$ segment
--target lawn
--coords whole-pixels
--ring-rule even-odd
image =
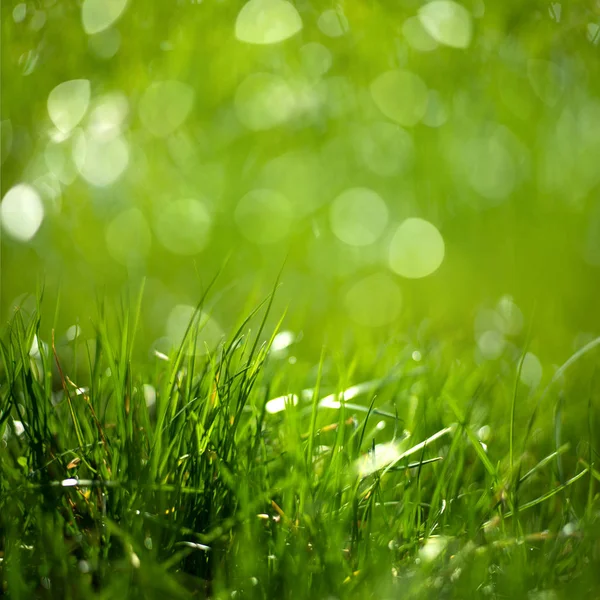
[[[600,5],[597,0],[176,0],[5,0],[0,7],[0,593],[12,599],[173,598],[326,600],[472,598],[543,600],[600,598],[599,408],[600,296]]]
[[[201,302],[181,346],[168,355],[155,351],[152,360],[136,361],[132,355],[138,316],[136,309],[98,313],[95,340],[77,349],[79,336],[41,338],[41,315],[17,311],[2,333],[0,516],[3,586],[11,598],[165,597],[262,598],[465,598],[531,598],[596,597],[599,583],[598,500],[597,390],[593,387],[598,338],[571,356],[540,386],[525,377],[526,352],[490,367],[456,355],[456,349],[424,337],[417,347],[394,339],[369,362],[323,350],[320,361],[307,370],[294,370],[287,359],[289,331],[264,329],[271,295],[217,347],[199,350]],[[69,346],[71,361],[61,360]]]

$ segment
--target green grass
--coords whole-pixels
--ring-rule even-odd
[[[3,593],[11,598],[472,598],[592,598],[600,595],[597,418],[596,340],[569,358],[537,392],[518,383],[524,349],[495,362],[477,365],[466,346],[428,339],[421,334],[391,338],[384,348],[357,347],[342,354],[324,347],[319,364],[290,364],[285,355],[269,349],[277,329],[267,331],[270,296],[218,347],[196,352],[201,301],[181,346],[165,357],[138,358],[135,336],[140,309],[121,310],[116,318],[101,306],[90,341],[65,341],[37,311],[29,316],[18,310],[3,329],[0,348],[0,550]],[[299,400],[276,414],[267,410],[267,400],[293,394]]]

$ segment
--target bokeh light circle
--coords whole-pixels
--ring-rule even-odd
[[[235,221],[243,236],[250,241],[257,244],[269,244],[277,242],[285,238],[291,229],[293,214],[290,203],[284,195],[276,191],[268,189],[255,189],[243,196],[236,207],[234,215]]]
[[[160,243],[172,253],[182,255],[191,255],[199,253],[208,244],[211,225],[211,217],[203,202],[195,199],[182,199],[170,202],[166,202],[158,213],[155,225],[155,232]]]
[[[364,246],[372,244],[381,236],[388,222],[388,210],[385,201],[375,192],[367,188],[358,187],[346,190],[336,197],[330,208],[330,223],[332,231],[339,240],[351,246]]]
[[[409,218],[401,223],[391,240],[389,251],[389,263],[392,270],[402,276],[415,279],[425,277],[432,274],[439,268],[443,261],[445,253],[445,246],[443,238],[439,231],[432,223],[420,218]]]
[[[348,314],[353,321],[360,325],[372,327],[378,327],[389,324],[396,320],[400,313],[402,301],[402,295],[399,287],[392,277],[386,274],[379,273],[362,278],[350,288],[346,294],[344,304]]]
[[[27,184],[17,184],[7,191],[0,205],[0,218],[3,230],[16,240],[22,242],[30,241],[35,235],[39,229],[44,218],[44,207],[38,193],[35,188]]]

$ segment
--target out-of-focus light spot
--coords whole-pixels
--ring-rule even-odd
[[[566,84],[564,71],[556,64],[550,61],[535,59],[530,59],[527,64],[527,72],[530,83],[536,95],[546,104],[550,106],[554,106],[563,94]]]
[[[360,325],[375,327],[386,325],[396,320],[401,311],[402,297],[399,287],[391,277],[385,274],[376,274],[367,277],[354,284],[346,294],[344,304],[351,319]]]
[[[516,335],[520,333],[522,329],[524,320],[523,314],[511,296],[505,294],[499,301],[496,308],[497,313],[501,319],[500,330],[507,335]]]
[[[558,23],[561,19],[562,11],[562,5],[558,2],[552,2],[548,7],[548,11],[550,18]]]
[[[94,106],[91,110],[87,122],[87,132],[95,138],[105,140],[113,138],[120,134],[129,109],[127,97],[122,92],[114,92],[103,96],[97,99]]]
[[[317,24],[320,31],[327,36],[333,38],[343,36],[349,29],[349,24],[346,17],[341,10],[327,9],[318,18]]]
[[[120,48],[121,40],[121,34],[116,28],[109,28],[97,34],[89,36],[88,41],[88,47],[91,53],[100,59],[107,60],[115,56]]]
[[[68,328],[66,332],[65,336],[68,341],[72,341],[76,339],[81,333],[81,328],[77,325],[73,325]]]
[[[496,127],[483,136],[473,138],[459,151],[460,155],[453,157],[461,162],[461,176],[465,175],[472,189],[483,197],[493,201],[503,200],[513,191],[517,180],[517,170],[510,146],[510,133],[503,128]]]
[[[290,394],[283,396],[269,400],[266,404],[265,408],[267,412],[271,414],[275,414],[283,411],[289,406],[294,406],[298,404],[298,396],[294,394]]]
[[[139,111],[140,119],[144,127],[154,135],[158,137],[164,137],[170,134],[183,124],[192,109],[194,98],[194,89],[181,81],[169,80],[152,83],[145,91],[139,103]]]
[[[408,71],[394,70],[385,72],[379,76],[371,83],[370,90],[372,98],[379,109],[385,116],[395,121],[402,126],[415,126],[422,118],[426,112],[428,100],[428,92],[427,87],[420,77]]]
[[[330,208],[330,222],[332,230],[338,239],[351,246],[365,246],[373,243],[381,236],[388,222],[388,210],[385,201],[375,192],[367,188],[350,188],[340,194],[333,202]]]
[[[284,79],[276,75],[265,73],[257,73],[249,76],[240,84],[236,91],[234,103],[236,114],[241,123],[249,129],[257,131],[269,129],[285,122],[293,116],[296,106],[295,94],[288,82]]]
[[[251,0],[243,6],[237,17],[235,27],[235,35],[238,40],[252,44],[266,45],[279,43],[293,36],[302,29],[302,21],[298,12],[292,4],[285,0]]]
[[[332,65],[333,61],[331,52],[324,46],[317,42],[311,42],[304,45],[300,50],[300,55],[304,71],[311,77],[316,79],[328,72]]]
[[[480,309],[477,314],[474,321],[474,327],[476,334],[480,334],[488,330],[496,330],[502,332],[504,332],[505,327],[502,316],[497,311],[488,309]]]
[[[433,38],[426,30],[423,26],[420,20],[416,17],[411,17],[404,22],[402,28],[402,32],[408,44],[414,49],[421,52],[429,52],[434,50],[438,47],[438,43]]]
[[[74,478],[68,478],[61,481],[61,485],[64,487],[73,487],[78,485],[78,480]]]
[[[504,350],[506,343],[504,337],[501,332],[490,330],[480,334],[477,340],[477,345],[482,357],[489,360],[493,360],[499,358]]]
[[[106,245],[109,253],[116,261],[125,266],[135,266],[141,263],[150,250],[151,240],[151,234],[150,229],[141,211],[135,207],[122,212],[111,221],[106,230]]]
[[[433,562],[445,549],[448,542],[447,538],[440,536],[430,536],[427,540],[424,545],[419,551],[419,557],[424,562]]]
[[[271,160],[265,165],[260,174],[259,181],[260,187],[274,189],[282,193],[293,205],[295,214],[302,216],[312,213],[324,200],[323,187],[324,174],[322,166],[317,155],[305,150],[288,152]]]
[[[186,255],[196,254],[203,250],[208,242],[212,219],[203,202],[195,199],[184,199],[164,202],[157,215],[155,223],[155,230],[158,239],[163,246],[175,254]]]
[[[293,332],[289,331],[281,331],[275,335],[271,345],[271,352],[280,352],[288,347],[293,344],[295,340],[295,336]]]
[[[406,171],[412,165],[414,149],[412,138],[404,129],[392,123],[384,122],[376,122],[360,129],[356,137],[356,144],[358,155],[370,171],[380,176],[391,176]]]
[[[38,50],[32,49],[22,54],[19,58],[18,64],[22,69],[22,75],[27,76],[31,74],[35,69],[37,65],[40,55]]]
[[[98,139],[93,136],[80,132],[75,141],[73,148],[73,159],[81,176],[89,183],[97,187],[103,187],[113,184],[125,171],[129,162],[129,146],[122,136],[106,139]]]
[[[378,444],[369,452],[357,460],[355,464],[355,469],[360,478],[364,478],[373,473],[386,467],[400,458],[401,453],[396,442],[388,442],[386,443]]]
[[[393,271],[407,278],[420,278],[425,277],[433,273],[439,268],[443,261],[445,253],[445,244],[442,236],[436,227],[428,221],[418,218],[409,218],[402,222],[396,231],[391,241],[389,251],[389,264]]]
[[[216,320],[207,313],[203,311],[198,315],[194,316],[196,312],[194,306],[181,304],[175,306],[170,312],[166,324],[166,334],[173,348],[179,348],[183,342],[190,321],[194,318],[194,323],[187,339],[185,351],[188,354],[204,355],[207,351],[211,351],[216,347],[223,337],[223,333]]]
[[[27,12],[27,7],[25,3],[18,3],[14,8],[12,12],[12,18],[15,23],[20,23],[26,18]]]
[[[235,221],[242,234],[248,240],[257,244],[269,244],[277,242],[285,238],[290,231],[293,215],[290,204],[286,197],[278,192],[267,189],[256,189],[248,193],[239,201],[234,214]]]
[[[56,214],[60,212],[61,206],[61,199],[62,189],[61,184],[57,177],[49,172],[37,178],[32,183],[33,187],[38,191],[41,197],[44,201],[48,213],[52,211]]]
[[[45,11],[41,10],[36,10],[33,15],[30,21],[29,26],[32,31],[39,31],[43,28],[46,23],[46,15]]]
[[[473,0],[471,13],[474,19],[482,19],[485,15],[485,5],[484,0]]]
[[[44,206],[37,191],[31,186],[27,184],[17,184],[6,193],[0,205],[0,218],[4,231],[17,241],[28,242],[36,235],[44,219]]]
[[[78,79],[64,82],[56,86],[50,93],[47,100],[47,108],[50,118],[58,130],[65,134],[69,133],[74,129],[84,116],[86,112],[90,101],[91,93],[90,82],[86,79]]]
[[[143,393],[146,406],[149,408],[155,405],[157,395],[156,390],[153,385],[147,384],[143,384]]]
[[[90,35],[99,33],[107,29],[117,21],[124,11],[128,3],[128,0],[84,0],[81,8],[82,12],[81,15],[83,28],[86,34]]]
[[[428,96],[427,109],[422,121],[426,126],[434,128],[440,127],[447,121],[448,115],[444,104],[438,92],[434,90],[430,90]]]
[[[543,373],[543,368],[540,361],[536,355],[530,352],[527,352],[524,357],[521,369],[520,379],[522,383],[533,389],[539,385],[541,381]]]
[[[71,144],[67,142],[58,143],[53,141],[49,141],[44,151],[44,157],[45,163],[50,173],[58,179],[62,184],[67,185],[71,184],[77,176],[77,170],[72,158],[72,151]]]
[[[587,37],[590,42],[596,45],[600,42],[600,24],[591,22],[593,23],[588,23],[587,28]]]
[[[465,7],[451,0],[434,0],[420,7],[418,17],[424,28],[431,37],[440,44],[456,48],[466,48],[470,45],[472,37],[472,22],[471,15]]]
[[[12,122],[7,119],[0,122],[0,164],[3,164],[6,159],[10,153],[12,148],[13,136]]]
[[[416,350],[414,351],[413,351],[411,356],[414,361],[417,362],[421,361],[422,359],[422,355],[420,351]]]

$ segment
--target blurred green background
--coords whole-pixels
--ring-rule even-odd
[[[3,321],[43,279],[50,317],[60,288],[59,328],[64,331],[78,321],[85,332],[99,297],[116,299],[136,290],[145,277],[141,346],[168,350],[207,283],[229,258],[211,296],[205,339],[211,344],[270,290],[283,266],[282,282],[273,311],[274,320],[288,306],[285,328],[303,339],[296,352],[314,358],[324,340],[331,345],[380,343],[427,327],[437,336],[463,342],[479,361],[495,360],[532,327],[533,350],[541,359],[559,362],[600,330],[598,303],[600,255],[600,115],[600,2],[495,1],[293,2],[281,0],[213,1],[42,0],[2,3],[2,204],[1,311]]]

